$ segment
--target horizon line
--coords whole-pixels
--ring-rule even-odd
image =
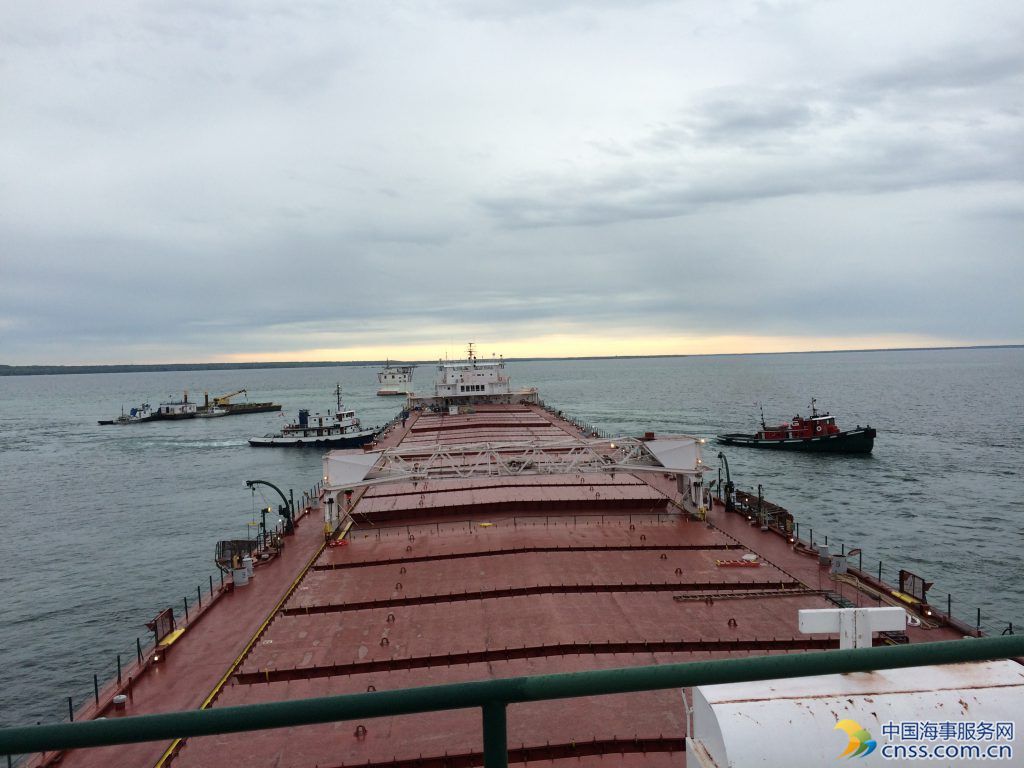
[[[389,363],[426,365],[433,364],[434,360],[408,360],[386,359],[381,360],[285,361],[206,362],[202,363],[139,363],[45,364],[17,365],[0,364],[0,375],[44,375],[97,373],[107,369],[119,369],[107,372],[142,372],[155,369],[200,370],[231,369],[280,368],[379,365]],[[893,347],[850,349],[768,351],[760,352],[681,353],[677,354],[629,355],[601,355],[500,358],[508,362],[637,359],[664,359],[694,357],[726,357],[807,354],[828,354],[882,352],[945,351],[972,349],[1005,349],[1024,348],[1024,343],[1006,344],[957,345],[949,346]]]

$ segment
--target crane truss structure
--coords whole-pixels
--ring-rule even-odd
[[[342,451],[331,452],[325,459],[326,489],[348,489],[379,484],[437,479],[526,476],[625,471],[654,471],[696,478],[707,470],[700,457],[699,445],[704,441],[688,436],[646,441],[634,437],[578,439],[550,441],[493,442],[423,447],[397,447],[378,452],[352,455]]]

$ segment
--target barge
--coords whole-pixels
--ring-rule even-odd
[[[276,412],[283,410],[281,404],[270,402],[231,402],[234,397],[240,394],[247,394],[247,389],[241,389],[221,396],[210,399],[207,392],[204,397],[204,404],[197,409],[199,413],[218,409],[224,411],[228,415],[240,415],[253,413]]]
[[[322,479],[297,516],[286,546],[237,585],[228,580],[187,623],[163,622],[168,632],[122,684],[105,689],[90,717],[110,717],[247,705],[545,674],[796,653],[845,647],[892,646],[962,638],[979,634],[928,602],[928,581],[904,571],[897,588],[863,570],[845,555],[801,538],[792,513],[742,495],[721,501],[710,492],[700,438],[681,434],[596,438],[539,401],[535,389],[515,396],[503,365],[482,366],[471,353],[462,363],[442,363],[434,390],[408,398],[409,417],[360,450],[335,450],[324,455]],[[901,676],[877,673],[635,692],[516,704],[508,709],[506,759],[532,767],[621,766],[823,765],[833,763],[851,737],[841,724],[853,719],[879,739],[882,716],[945,717],[1003,720],[1024,701],[1024,672],[1008,659],[954,671],[922,665]],[[457,709],[404,715],[378,711],[373,718],[252,732],[71,750],[32,761],[65,766],[371,766],[375,768],[458,768],[483,765],[485,750],[478,711]]]
[[[198,404],[189,400],[188,392],[185,391],[181,400],[162,402],[156,410],[152,410],[148,403],[136,408],[132,408],[129,414],[122,413],[118,418],[111,420],[99,420],[98,425],[129,424],[163,420],[178,420],[196,418],[214,418],[222,416],[281,411],[282,405],[271,402],[248,402],[232,403],[230,399],[239,394],[243,394],[247,391],[243,389],[212,399],[205,392],[203,404]]]

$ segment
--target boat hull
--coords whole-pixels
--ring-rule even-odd
[[[227,410],[227,415],[240,415],[244,414],[281,411],[283,407],[279,404],[270,402],[264,402],[260,403],[222,404],[220,407]]]
[[[778,450],[824,453],[865,454],[872,452],[876,430],[872,428],[865,428],[817,437],[803,438],[771,439],[760,438],[756,435],[731,433],[717,436],[718,444]]]
[[[137,417],[124,419],[104,420],[97,421],[99,425],[124,425],[142,423],[158,420],[156,417],[152,416],[140,417],[142,418]]]
[[[303,448],[334,448],[359,447],[371,441],[376,434],[371,431],[346,435],[334,436],[287,437],[279,435],[248,439],[249,444],[254,447],[280,447]]]

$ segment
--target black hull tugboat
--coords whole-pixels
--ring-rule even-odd
[[[303,409],[299,411],[297,422],[284,427],[281,433],[273,434],[250,439],[249,444],[255,447],[278,447],[345,448],[362,446],[373,439],[377,430],[373,428],[363,428],[353,411],[343,409],[340,384],[336,387],[337,409],[332,415],[330,410],[324,415],[317,413],[310,414],[309,410]]]
[[[768,426],[765,422],[762,410],[761,430],[754,434],[733,433],[718,435],[717,439],[720,444],[746,447],[809,452],[853,454],[866,454],[872,451],[876,430],[868,426],[845,431],[840,430],[829,413],[819,414],[812,398],[810,418],[794,417],[792,421],[776,426]]]
[[[129,413],[125,414],[123,406],[120,416],[112,420],[99,420],[98,425],[123,425],[148,422],[156,418],[148,403],[145,403],[140,406],[131,408]]]

